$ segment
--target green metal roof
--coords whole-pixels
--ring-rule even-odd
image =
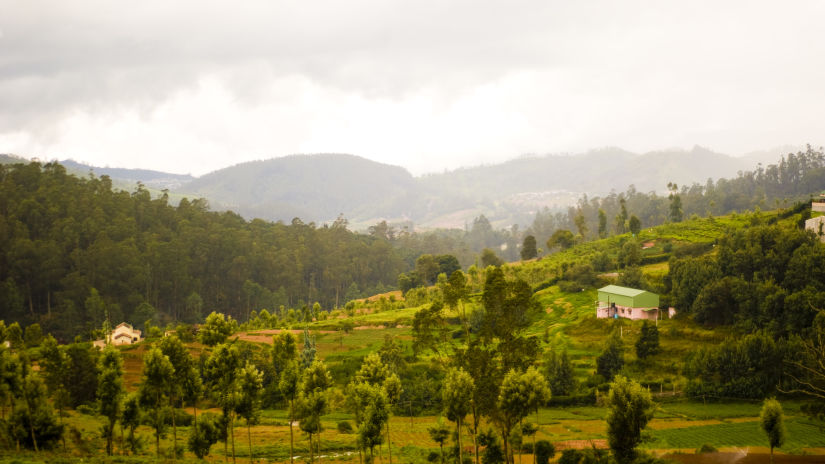
[[[614,285],[609,285],[602,288],[598,289],[599,292],[604,292],[619,295],[630,297],[634,297],[646,292],[642,290],[630,288]]]

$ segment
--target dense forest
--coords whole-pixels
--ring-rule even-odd
[[[246,221],[234,213],[210,212],[204,200],[183,200],[174,208],[165,195],[154,199],[140,184],[134,192],[114,191],[107,177],[78,178],[67,174],[61,164],[0,165],[0,312],[6,320],[40,323],[44,329],[66,340],[100,326],[105,319],[142,324],[146,319],[201,322],[204,310],[218,310],[243,320],[250,307],[300,306],[317,301],[330,308],[343,300],[348,289],[355,294],[381,292],[387,285],[394,285],[397,275],[409,266],[386,240],[350,232],[344,219],[322,228],[296,219],[289,225],[258,220]]]

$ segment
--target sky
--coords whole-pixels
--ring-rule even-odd
[[[578,153],[611,145],[638,152],[699,145],[734,155],[785,145],[822,145],[825,132],[825,34],[821,34],[825,1],[618,1],[278,0],[231,2],[196,0],[119,2],[110,0],[0,0],[0,152],[48,160],[69,158],[99,166],[141,168],[199,175],[237,163],[298,153],[348,153],[403,167],[416,174],[498,162],[529,154]]]

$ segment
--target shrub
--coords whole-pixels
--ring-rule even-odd
[[[704,443],[698,450],[697,448],[696,454],[709,453],[713,453],[718,452],[718,449],[712,445],[707,443]]]
[[[549,460],[555,456],[555,448],[553,444],[546,440],[540,440],[536,442],[535,447],[536,460],[537,464],[548,464]]]
[[[339,433],[346,434],[351,434],[353,433],[353,429],[351,423],[348,421],[341,421],[337,423],[337,429]]]

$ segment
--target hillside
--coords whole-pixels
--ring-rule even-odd
[[[663,191],[667,182],[704,184],[708,178],[734,177],[738,171],[756,168],[752,158],[735,158],[695,146],[691,151],[668,150],[636,155],[615,147],[573,156],[554,155],[522,158],[495,165],[466,168],[414,178],[403,168],[377,163],[353,155],[298,155],[240,164],[208,174],[181,187],[178,192],[207,198],[214,207],[236,210],[245,216],[284,221],[300,216],[304,221],[331,222],[341,213],[357,228],[363,229],[385,219],[391,222],[411,221],[418,227],[462,228],[480,214],[486,215],[496,227],[508,227],[515,223],[527,226],[534,211],[542,207],[564,208],[581,195],[601,195],[633,185],[640,191]]]

